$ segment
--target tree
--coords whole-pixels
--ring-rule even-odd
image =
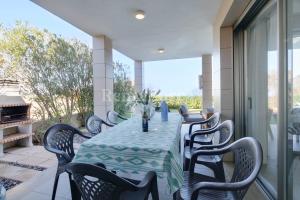
[[[128,75],[128,66],[126,66],[118,62],[117,61],[114,65],[114,110],[122,115],[125,115],[129,113],[134,103],[133,98],[134,98],[135,92],[131,82]]]
[[[31,27],[26,24],[18,22],[15,27],[10,29],[1,27],[0,31],[0,54],[3,61],[1,66],[4,76],[3,78],[16,79],[22,82],[25,96],[35,103],[36,112],[35,113],[39,118],[44,119],[48,118],[53,119],[64,117],[69,118],[76,111],[82,114],[93,111],[92,103],[93,99],[92,76],[92,55],[88,46],[76,40],[69,41],[57,35],[50,33],[46,30],[41,30]]]
[[[77,40],[67,40],[62,37],[51,33],[46,30],[42,30],[32,27],[25,23],[17,22],[15,26],[11,28],[0,26],[0,72],[0,78],[9,79],[15,79],[20,81],[22,86],[24,96],[33,102],[35,116],[39,119],[48,119],[52,120],[64,117],[68,119],[75,112],[79,112],[81,120],[84,120],[85,114],[93,112],[93,93],[92,70],[92,57],[91,50],[84,44]],[[129,112],[132,105],[134,94],[134,90],[128,76],[128,67],[118,62],[114,64],[114,80],[115,110],[121,114],[125,114]]]

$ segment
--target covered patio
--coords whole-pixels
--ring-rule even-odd
[[[113,65],[112,49],[115,49],[133,60],[134,60],[134,84],[136,91],[140,92],[144,87],[144,74],[143,63],[149,61],[153,61],[202,57],[202,63],[199,63],[199,69],[202,65],[202,86],[203,110],[214,106],[221,111],[227,119],[231,119],[233,115],[232,110],[232,98],[233,82],[231,73],[232,69],[232,30],[229,28],[221,28],[227,12],[230,7],[234,6],[236,10],[242,10],[247,4],[229,2],[220,0],[208,2],[206,1],[195,1],[189,4],[183,4],[179,1],[167,1],[154,3],[129,1],[131,2],[119,2],[111,1],[103,3],[104,2],[93,1],[88,4],[78,1],[53,1],[49,2],[34,0],[33,2],[39,5],[59,17],[87,33],[93,37],[93,61],[94,105],[94,113],[101,118],[105,118],[108,111],[113,109]],[[145,18],[137,20],[136,16],[141,11]],[[223,92],[226,99],[223,101],[219,101]],[[227,73],[221,73],[220,59],[227,62],[221,62],[222,70]],[[179,82],[181,77],[176,77]],[[223,81],[218,87],[221,79]],[[182,66],[182,71],[186,66]]]
[[[251,1],[219,0],[210,1],[202,0],[194,0],[188,3],[184,3],[180,0],[152,1],[101,1],[93,0],[86,2],[79,0],[54,0],[50,1],[40,0],[30,0],[36,4],[92,36],[93,44],[92,52],[93,56],[93,101],[94,115],[107,120],[108,112],[114,110],[114,89],[113,48],[135,61],[134,62],[134,87],[137,93],[145,90],[144,79],[145,72],[144,67],[144,62],[201,57],[202,61],[199,65],[202,71],[199,81],[202,91],[202,113],[206,115],[213,108],[216,113],[220,113],[221,117],[215,125],[199,126],[190,129],[190,123],[177,113],[169,113],[169,122],[165,124],[161,123],[160,113],[148,122],[154,126],[150,130],[151,134],[159,132],[164,135],[155,135],[135,136],[141,132],[137,126],[140,119],[135,116],[119,124],[109,125],[103,129],[104,136],[96,135],[82,145],[82,141],[76,142],[75,153],[71,159],[72,162],[89,163],[106,160],[106,166],[113,174],[116,170],[118,176],[140,180],[144,177],[135,171],[155,170],[159,178],[158,189],[160,199],[165,200],[172,199],[174,194],[182,186],[184,181],[180,173],[184,171],[178,163],[184,163],[181,159],[185,157],[185,148],[189,148],[192,155],[193,144],[186,144],[186,134],[203,127],[210,131],[219,132],[219,123],[233,122],[232,133],[224,142],[220,136],[215,140],[224,146],[242,137],[243,123],[239,112],[235,110],[237,99],[234,76],[239,72],[234,71],[234,27]],[[40,199],[44,200],[51,199],[53,184],[58,163],[40,146],[39,151],[48,156],[35,160],[38,164],[46,168],[32,178],[17,186],[7,192],[7,199],[18,199],[31,200]],[[72,199],[68,174],[63,172],[59,179],[55,199],[64,200]],[[259,182],[254,181],[244,199],[249,200],[268,199],[259,186]],[[233,156],[229,155],[221,158],[222,164],[224,160],[225,181],[229,182],[232,176],[234,167]],[[196,171],[204,171],[206,175],[214,176],[213,172],[202,166],[196,166]],[[150,157],[157,154],[156,150],[165,153],[167,158]],[[28,147],[28,154],[37,150],[32,147]],[[181,81],[181,77],[166,77],[166,80],[170,78]],[[142,155],[146,157],[146,161],[135,155]],[[115,159],[121,163],[120,166],[116,167]],[[183,71],[190,66],[181,66]],[[126,156],[128,156],[127,163],[123,164]],[[210,145],[216,142],[212,138]],[[210,119],[211,115],[207,115],[206,120]],[[123,145],[130,147],[128,151]],[[148,162],[153,166],[147,167]],[[190,135],[190,142],[194,140]],[[166,172],[166,177],[161,175]],[[268,143],[267,139],[262,142]],[[49,145],[49,150],[53,147]],[[158,149],[153,149],[154,145]],[[116,155],[116,151],[121,154]],[[261,156],[257,151],[253,151]],[[249,161],[249,165],[254,163]],[[143,165],[140,169],[138,165]]]

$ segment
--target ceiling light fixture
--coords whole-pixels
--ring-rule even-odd
[[[161,54],[165,52],[165,49],[161,48],[156,51],[159,51],[157,52]]]
[[[135,18],[138,20],[143,20],[145,17],[145,12],[141,10],[137,10],[135,13]]]

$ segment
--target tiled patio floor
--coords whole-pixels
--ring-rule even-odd
[[[50,200],[51,198],[55,172],[56,172],[56,168],[52,167],[40,174],[12,189],[7,192],[7,200]],[[67,174],[62,174],[60,177],[56,196],[56,200],[69,200],[71,199],[69,183],[68,182],[68,178]]]
[[[16,147],[7,149],[4,157],[0,158],[0,176],[6,178],[17,180],[24,182],[43,172],[40,171],[23,167],[6,164],[11,162],[15,163],[41,167],[46,168],[53,167],[57,163],[55,155],[52,154],[44,150],[43,146],[35,146],[31,147],[22,148]]]

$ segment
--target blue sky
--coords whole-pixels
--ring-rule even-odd
[[[201,58],[193,58],[189,59],[169,60],[163,61],[145,62],[144,66],[145,88],[161,89],[161,95],[198,95],[201,93],[198,89],[198,76],[201,72]],[[28,0],[8,0],[1,2],[0,11],[0,23],[9,27],[13,26],[17,20],[26,21],[30,25],[43,29],[47,29],[51,32],[55,33],[69,39],[76,38],[87,44],[92,48],[92,40],[91,36],[73,26],[33,3]],[[113,59],[129,66],[129,71],[131,79],[133,79],[134,75],[133,67],[134,63],[131,59],[120,53],[114,50],[113,53]]]

